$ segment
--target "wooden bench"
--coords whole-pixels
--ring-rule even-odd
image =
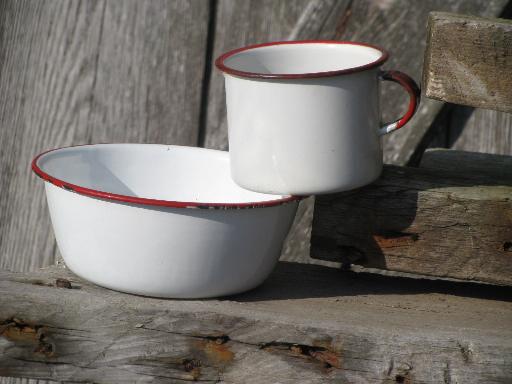
[[[51,267],[36,273],[16,273],[0,272],[0,335],[0,375],[42,378],[74,382],[120,383],[137,381],[159,383],[188,381],[242,383],[317,383],[321,382],[374,383],[506,383],[512,375],[512,318],[511,289],[452,282],[390,277],[364,273],[345,272],[329,267],[281,262],[264,286],[242,295],[216,300],[192,301],[152,299],[114,292],[85,282],[61,267]]]
[[[216,300],[164,300],[117,293],[85,282],[60,265],[29,273],[0,272],[0,377],[21,377],[59,381],[112,383],[137,382],[172,383],[190,381],[240,383],[324,383],[508,383],[512,375],[512,208],[511,157],[438,150],[426,152],[419,168],[387,166],[380,181],[361,190],[316,198],[311,254],[316,258],[343,262],[344,268],[281,262],[267,282],[249,293]],[[507,53],[487,69],[502,71],[511,61],[508,22],[472,20],[464,25],[459,16],[435,14],[430,18],[430,43],[427,55],[424,83],[427,95],[449,100],[450,90],[439,75],[451,67],[459,68],[466,60],[464,55],[436,70],[437,32],[453,19],[459,24],[440,34],[444,37],[491,23],[505,36],[494,41],[497,31],[483,36],[481,46]],[[478,92],[478,104],[471,104],[472,87],[455,88],[468,105],[484,105],[507,110],[507,88],[494,93],[492,80]],[[348,268],[354,264],[385,270],[379,274]],[[486,97],[485,88],[494,101],[481,104]],[[434,95],[431,85],[446,92]]]

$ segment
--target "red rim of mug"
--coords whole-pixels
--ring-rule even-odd
[[[65,181],[50,175],[41,169],[37,163],[40,158],[46,154],[64,149],[86,146],[113,145],[114,144],[88,144],[84,145],[78,145],[59,148],[48,150],[36,156],[33,160],[31,166],[35,174],[43,180],[68,191],[95,198],[99,198],[112,201],[150,206],[178,208],[218,209],[238,209],[261,208],[276,206],[300,200],[307,196],[295,196],[293,195],[278,199],[258,202],[236,203],[223,203],[191,202],[164,200],[145,198],[112,193],[84,187],[71,183]]]
[[[216,67],[223,72],[235,76],[260,79],[295,79],[312,78],[327,77],[350,74],[366,70],[380,66],[389,58],[388,52],[381,47],[366,43],[347,41],[323,40],[303,40],[301,41],[282,41],[259,44],[251,45],[243,47],[224,53],[215,60]],[[292,74],[274,74],[251,72],[242,71],[232,68],[225,64],[226,59],[245,51],[272,46],[281,45],[300,45],[303,44],[324,44],[355,45],[374,49],[381,52],[381,56],[376,60],[367,64],[350,68],[330,71]]]

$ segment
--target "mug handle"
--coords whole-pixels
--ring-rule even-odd
[[[379,136],[381,136],[399,129],[405,125],[412,117],[416,111],[420,101],[420,89],[414,80],[409,76],[402,72],[394,70],[389,70],[387,71],[380,71],[379,75],[379,79],[395,82],[402,86],[409,93],[409,104],[406,113],[399,119],[391,123],[384,124],[378,131]]]

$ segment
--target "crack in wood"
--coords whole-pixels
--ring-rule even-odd
[[[294,343],[273,341],[273,342],[264,343],[260,345],[260,349],[274,353],[300,358],[305,359],[309,361],[321,363],[322,368],[327,372],[330,372],[333,368],[341,369],[341,355],[339,352],[335,352],[325,347]]]
[[[56,278],[54,283],[46,281],[40,279],[36,279],[12,280],[19,283],[30,284],[40,286],[56,288],[73,289],[81,289],[82,287],[78,285],[73,285],[71,281],[67,279],[61,278]]]
[[[471,344],[469,344],[461,342],[457,342],[457,346],[458,346],[464,362],[467,363],[472,363],[473,361],[473,348]]]
[[[339,18],[338,22],[335,29],[335,35],[334,40],[341,40],[347,28],[347,26],[352,14],[353,0],[350,0],[346,7],[344,11]]]
[[[231,342],[258,347],[259,349],[274,353],[300,358],[313,362],[320,363],[323,371],[327,373],[334,369],[342,369],[341,362],[341,354],[325,347],[319,346],[285,342],[276,342],[250,343],[233,339],[226,334],[210,335],[187,334],[173,331],[150,328],[141,325],[140,329],[142,329],[191,337],[200,340],[196,344],[205,354],[208,361],[212,362],[214,366],[222,368],[225,365],[231,363],[235,356],[227,344]]]
[[[232,363],[235,355],[231,350],[228,344],[231,340],[229,336],[223,333],[203,335],[199,334],[189,334],[176,332],[165,330],[150,328],[143,324],[138,324],[136,328],[140,329],[166,333],[188,337],[196,339],[196,342],[192,343],[192,357],[180,359],[180,363],[185,372],[189,372],[195,379],[199,379],[201,375],[201,367],[209,366],[217,370],[219,376],[225,368]],[[163,359],[158,358],[159,362]],[[153,357],[151,360],[155,360]]]

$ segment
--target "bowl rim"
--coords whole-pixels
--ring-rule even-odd
[[[371,69],[380,66],[389,59],[389,54],[386,50],[379,46],[362,42],[350,41],[328,40],[294,40],[289,41],[277,41],[250,45],[231,50],[220,55],[215,61],[215,65],[217,69],[224,73],[243,78],[262,79],[295,79],[316,78],[338,76],[351,74]],[[229,66],[225,61],[233,56],[243,52],[260,48],[282,45],[306,45],[308,44],[325,44],[350,45],[374,49],[380,52],[381,56],[377,59],[369,63],[358,66],[342,69],[326,71],[285,74],[273,74],[253,72],[238,70]]]
[[[223,203],[197,202],[166,200],[137,197],[107,192],[89,188],[67,182],[51,175],[44,171],[39,167],[38,162],[42,157],[50,153],[65,149],[83,147],[123,145],[164,145],[162,144],[122,143],[102,143],[98,144],[89,144],[66,146],[47,150],[39,154],[32,160],[31,167],[34,173],[43,180],[67,191],[90,197],[103,199],[118,202],[136,204],[145,206],[202,209],[246,209],[271,207],[289,203],[301,200],[308,196],[303,196],[291,195],[271,200],[236,203]],[[195,147],[188,147],[192,148],[210,151],[217,151],[217,150]],[[188,146],[171,145],[179,147],[186,147]]]

